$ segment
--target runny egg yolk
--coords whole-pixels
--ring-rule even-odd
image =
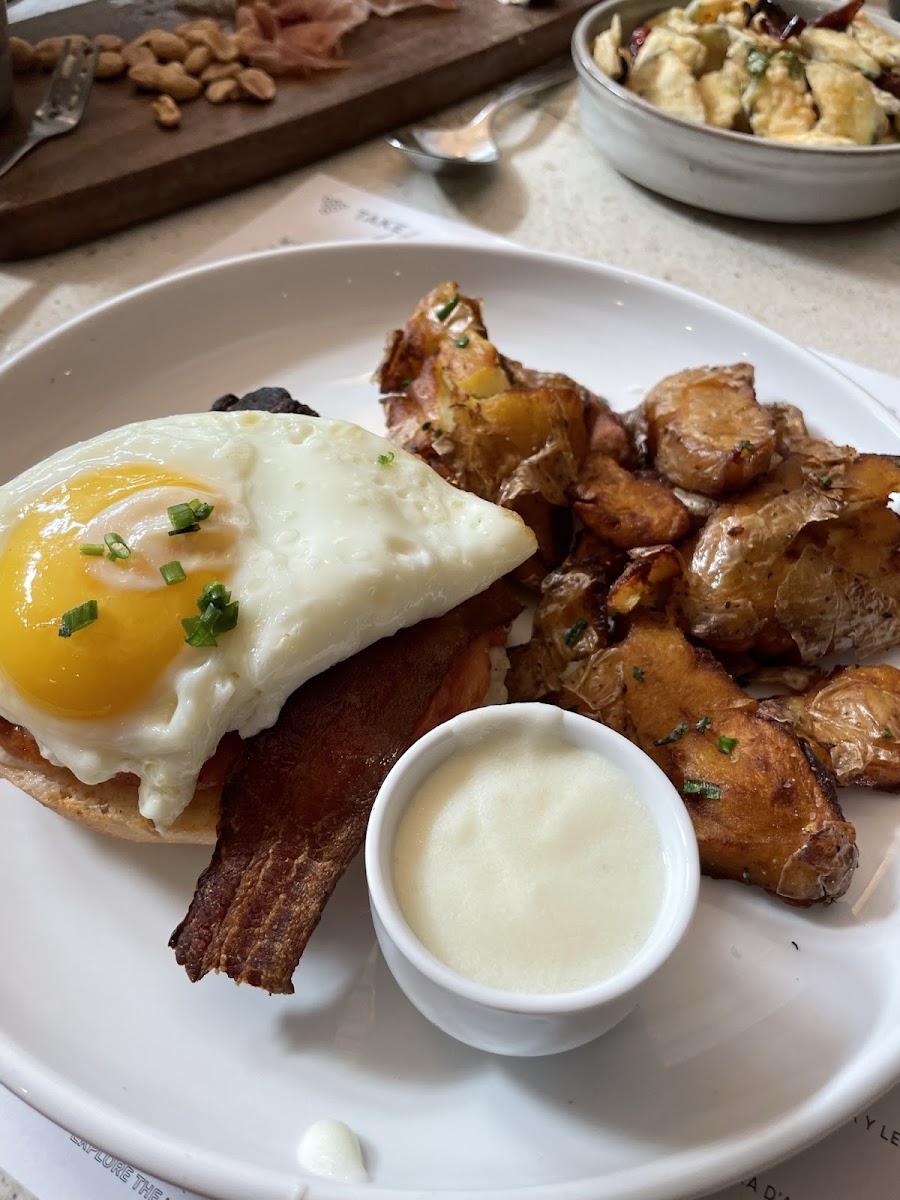
[[[204,652],[187,646],[181,618],[197,615],[197,600],[205,584],[219,578],[228,586],[227,567],[234,527],[225,519],[222,501],[203,485],[149,464],[93,468],[50,490],[24,508],[0,556],[0,668],[28,702],[53,715],[77,719],[110,718],[134,708],[150,696],[161,676],[178,653],[199,654]],[[215,505],[214,513],[194,532],[169,537],[168,506],[196,498]],[[59,635],[62,615],[89,600],[97,600],[98,619],[67,637]],[[102,543],[106,533],[117,533],[132,550],[131,557],[117,560],[82,555],[82,545]],[[180,561],[188,578],[167,586],[158,568],[171,561]]]

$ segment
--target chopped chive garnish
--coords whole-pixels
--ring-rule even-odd
[[[379,465],[386,466],[393,462],[395,457],[394,451],[389,452],[378,455],[376,460]]]
[[[737,449],[740,454],[748,453],[752,453],[756,448],[755,444],[743,438],[738,444]]]
[[[186,580],[186,574],[180,562],[176,560],[174,560],[162,565],[159,569],[162,577],[167,585],[171,585]]]
[[[713,799],[719,799],[721,794],[719,785],[705,781],[699,780],[685,779],[682,785],[682,791],[686,794],[698,794],[704,798]]]
[[[214,506],[208,503],[195,498],[190,501],[189,504],[196,521],[203,521],[207,519],[214,510]]]
[[[196,523],[196,516],[190,503],[181,503],[167,507],[167,512],[174,531],[179,532],[185,530],[188,526]]]
[[[214,506],[195,497],[190,502],[182,503],[168,507],[167,511],[172,527],[168,535],[195,532],[199,530],[199,522],[206,520],[214,510]]]
[[[823,489],[827,490],[831,488],[833,483],[831,475],[823,475],[818,477],[818,482]]]
[[[444,436],[444,432],[441,428],[437,427],[433,431],[433,436],[436,438],[440,438]]]
[[[888,726],[883,731],[881,736],[885,740],[893,740],[894,736],[892,731]]]
[[[111,561],[128,559],[131,555],[131,550],[118,533],[109,533],[104,536],[104,541],[107,548],[107,556]]]
[[[58,632],[60,637],[70,637],[73,633],[86,627],[98,619],[98,602],[94,600],[89,600],[69,610],[62,615]]]
[[[712,718],[708,716],[704,716],[696,725],[695,728],[700,732],[705,732],[712,724]]]
[[[421,431],[428,431],[432,425],[432,421],[425,421],[421,426]]]
[[[666,736],[660,739],[654,740],[654,745],[660,746],[673,743],[681,738],[689,730],[689,724],[686,722],[681,722]]]
[[[213,581],[204,587],[196,603],[201,616],[184,617],[181,622],[186,635],[186,642],[195,647],[217,646],[217,637],[235,628],[239,613],[239,601],[231,601],[231,593],[220,581]]]
[[[455,340],[455,345],[460,348],[464,348],[468,346],[470,341],[469,336],[465,335]]]
[[[644,671],[638,666],[634,666],[632,672],[634,679],[639,682],[643,682],[645,677]]]
[[[86,543],[81,545],[80,550],[81,556],[100,557],[104,555],[106,551],[105,544]]]
[[[456,308],[460,302],[460,298],[457,294],[449,301],[437,309],[435,313],[437,320],[444,321]]]
[[[566,645],[570,647],[574,646],[581,637],[587,627],[587,621],[582,618],[573,624],[563,636],[563,640]]]
[[[400,387],[405,389],[409,387],[413,381],[413,377],[407,377],[400,382]]]
[[[732,752],[738,743],[738,738],[728,737],[723,735],[718,738],[718,750],[722,753],[727,755],[732,753]]]

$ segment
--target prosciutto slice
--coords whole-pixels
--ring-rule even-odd
[[[387,17],[411,8],[426,7],[451,11],[457,9],[459,0],[254,0],[238,5],[235,21],[240,47],[252,64],[278,76],[304,76],[318,71],[344,68],[349,65],[342,52],[342,39],[346,33],[367,21],[371,14]]]

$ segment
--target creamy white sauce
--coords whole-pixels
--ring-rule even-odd
[[[298,1146],[297,1155],[300,1165],[306,1170],[315,1175],[340,1182],[357,1183],[369,1182],[369,1178],[363,1162],[360,1145],[353,1131],[341,1121],[332,1119],[323,1119],[313,1123],[304,1133]]]
[[[900,493],[893,492],[888,495],[887,507],[894,512],[900,515]]]
[[[662,899],[665,867],[661,842],[652,817],[625,773],[598,754],[572,745],[551,730],[523,733],[496,729],[473,744],[462,745],[429,776],[400,817],[393,849],[393,882],[400,909],[417,938],[441,961],[468,979],[500,989],[532,994],[561,993],[596,984],[618,972],[640,949],[650,933]]]

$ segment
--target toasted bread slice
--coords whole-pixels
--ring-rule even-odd
[[[94,785],[83,784],[68,770],[43,762],[39,764],[15,760],[0,753],[0,776],[47,807],[71,820],[102,833],[134,841],[209,844],[215,844],[221,792],[218,786],[198,789],[192,802],[169,829],[161,833],[138,811],[138,784],[128,779],[113,779]]]

